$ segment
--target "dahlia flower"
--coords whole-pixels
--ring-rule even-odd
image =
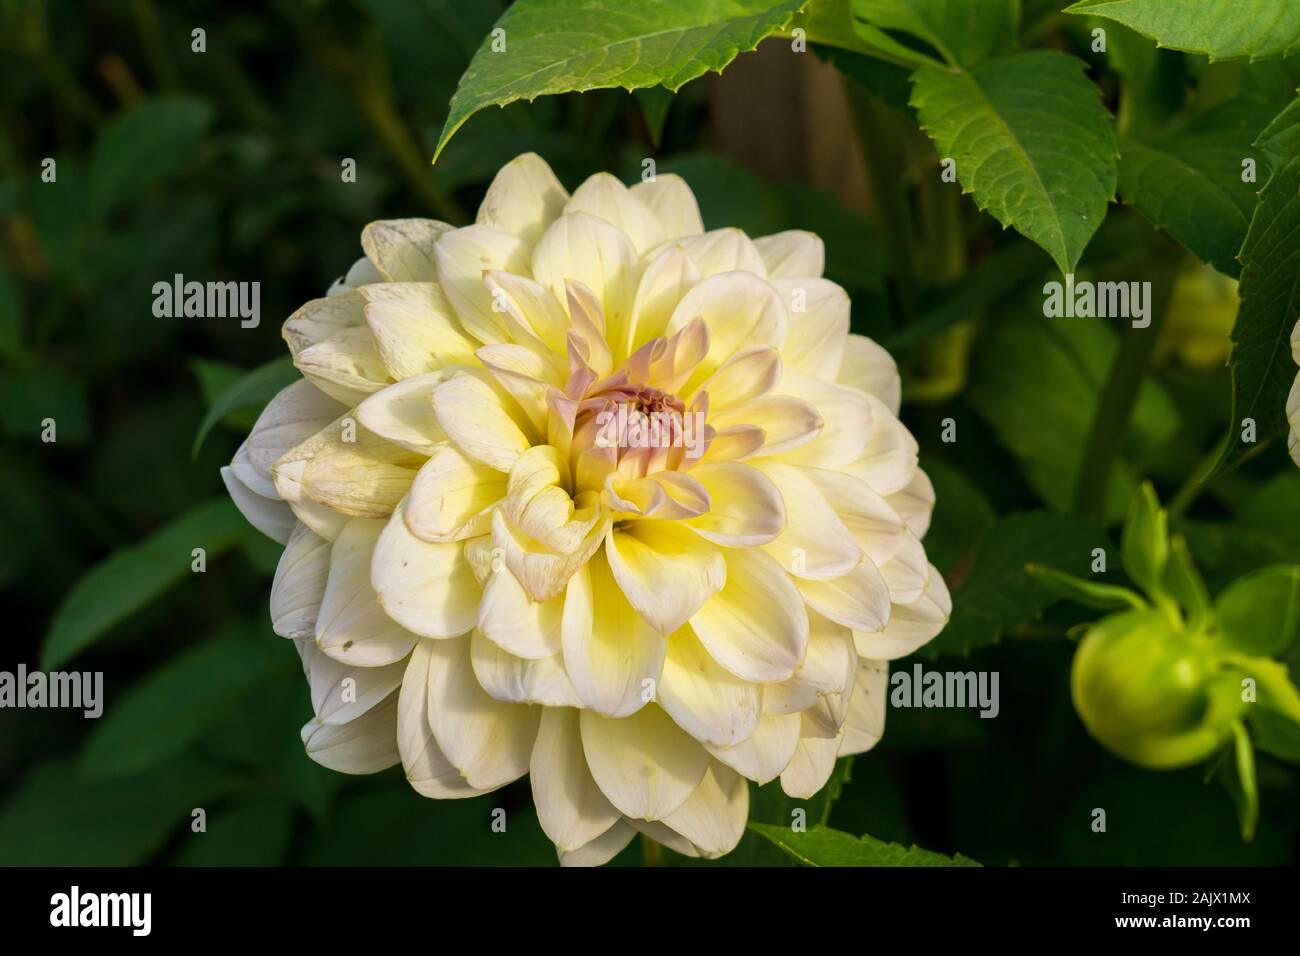
[[[736,229],[704,230],[695,197],[682,179],[667,174],[629,188],[608,174],[593,175],[570,196],[541,158],[527,153],[500,170],[470,227],[418,219],[372,222],[361,235],[365,254],[325,297],[307,303],[285,322],[283,333],[302,377],[271,401],[222,477],[248,521],[286,546],[271,591],[273,628],[299,647],[316,715],[301,733],[312,759],[343,773],[372,773],[401,762],[412,788],[429,798],[475,797],[529,775],[539,820],[565,864],[603,864],[639,832],[686,855],[712,857],[730,852],[744,832],[751,779],[807,799],[826,783],[837,756],[867,751],[882,737],[888,663],[935,637],[951,610],[947,589],[921,547],[934,501],[911,434],[898,420],[899,374],[885,350],[849,329],[849,298],[823,277],[823,242],[795,230],[752,240]]]

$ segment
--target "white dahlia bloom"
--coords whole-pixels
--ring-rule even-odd
[[[510,162],[494,179],[472,227],[415,219],[371,223],[361,235],[365,255],[327,296],[302,306],[283,327],[302,379],[272,400],[223,476],[236,503],[256,527],[287,545],[270,596],[275,631],[298,643],[317,715],[301,731],[310,757],[341,772],[370,773],[400,762],[417,792],[436,799],[481,795],[529,774],[539,820],[565,863],[602,864],[639,831],[684,854],[715,857],[734,848],[747,822],[748,783],[776,780],[792,797],[809,798],[826,783],[837,756],[869,750],[882,735],[888,663],[932,639],[948,619],[950,596],[922,548],[934,490],[917,464],[917,444],[898,419],[899,375],[884,349],[849,330],[850,303],[843,289],[821,277],[824,246],[814,234],[792,231],[753,240],[734,228],[705,232],[692,191],[671,174],[628,188],[608,174],[594,175],[569,196],[543,160],[529,153]]]

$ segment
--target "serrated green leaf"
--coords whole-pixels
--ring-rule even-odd
[[[981,864],[958,853],[951,857],[932,851],[882,841],[868,835],[858,837],[820,825],[814,826],[801,833],[787,827],[751,822],[748,827],[764,836],[802,865],[825,867],[973,867]]]
[[[41,668],[55,670],[96,641],[113,626],[148,603],[191,571],[193,548],[204,548],[208,562],[235,545],[248,526],[231,501],[223,497],[212,499],[170,522],[138,544],[114,553],[81,578],[64,599],[52,621],[43,644]]]
[[[922,650],[926,655],[967,654],[979,647],[994,643],[1010,629],[1035,617],[1053,601],[1053,594],[1025,571],[1027,564],[1040,564],[1063,569],[1078,576],[1089,575],[1093,548],[1109,548],[1110,543],[1104,532],[1091,521],[1081,516],[1038,511],[1017,514],[1001,519],[981,535],[974,547],[969,570],[963,579],[952,587],[953,610],[947,626],[939,636]]]
[[[1220,593],[1215,603],[1215,615],[1217,626],[1217,641],[1234,651],[1251,655],[1274,656],[1283,653],[1300,633],[1300,566],[1283,565],[1261,569],[1238,579]]]
[[[196,433],[191,452],[192,457],[196,458],[204,441],[216,423],[229,414],[235,411],[265,404],[283,389],[301,377],[301,373],[295,368],[290,357],[284,356],[272,360],[248,372],[228,386],[208,408]]]
[[[1086,76],[1083,61],[1053,51],[1035,51],[991,59],[968,72],[926,68],[914,72],[912,104],[942,157],[955,159],[957,178],[979,205],[1005,226],[1014,227],[1049,253],[1062,273],[1072,273],[1086,245],[1103,220],[1116,189],[1118,152],[1114,126],[1096,87]]]
[[[791,21],[784,33],[792,35],[797,28],[803,30],[807,41],[874,58],[896,66],[915,66],[938,62],[934,58],[905,46],[882,31],[856,18],[852,11],[852,0],[812,0]]]
[[[1288,397],[1297,373],[1289,340],[1300,317],[1300,244],[1294,240],[1300,232],[1300,153],[1275,173],[1262,192],[1240,255],[1243,266],[1239,288],[1240,307],[1232,333],[1233,349],[1229,361],[1232,371],[1233,407],[1228,440],[1215,472],[1224,470],[1257,445],[1288,432],[1286,413]],[[1242,441],[1245,419],[1254,420],[1254,443]]]
[[[126,692],[96,724],[81,757],[81,769],[89,776],[119,775],[144,770],[181,751],[239,703],[241,698],[293,658],[274,636],[254,636],[243,622],[233,625],[224,636],[204,642],[170,659]]]
[[[1066,13],[1101,16],[1113,20],[1157,41],[1161,46],[1208,55],[1213,59],[1258,58],[1280,54],[1286,55],[1300,48],[1300,7],[1285,0],[1102,0],[1080,0],[1065,9]]]
[[[1031,579],[1045,588],[1057,597],[1100,610],[1109,610],[1123,608],[1142,608],[1146,603],[1134,592],[1121,586],[1086,580],[1044,565],[1028,564],[1025,569]]]
[[[1241,273],[1237,257],[1246,236],[1258,198],[1256,182],[1243,182],[1243,160],[1254,160],[1260,183],[1268,178],[1263,152],[1245,147],[1268,121],[1273,109],[1261,100],[1239,98],[1221,104],[1193,120],[1182,132],[1156,143],[1145,143],[1125,137],[1120,140],[1119,195],[1122,201],[1139,209],[1154,225],[1165,230],[1200,259],[1234,278]]]
[[[1019,32],[1020,8],[1019,0],[852,0],[852,13],[855,21],[882,29],[902,31],[923,41],[938,52],[950,66],[969,68],[1012,46]]]
[[[433,157],[435,161],[452,135],[474,113],[490,105],[500,105],[544,95],[620,87],[630,89],[661,85],[672,91],[709,71],[720,71],[740,53],[753,50],[761,40],[786,26],[805,0],[667,0],[630,4],[615,0],[519,0],[508,8],[475,54],[456,91]],[[494,53],[493,43],[504,41],[505,49]]]
[[[1300,155],[1300,98],[1292,102],[1263,129],[1254,144],[1270,155],[1283,161],[1290,157]]]
[[[113,120],[104,130],[95,146],[90,170],[92,207],[101,218],[129,203],[153,183],[168,176],[180,167],[210,122],[211,110],[207,103],[188,97],[162,97],[138,102]]]

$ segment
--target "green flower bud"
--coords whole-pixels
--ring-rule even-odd
[[[1138,765],[1156,770],[1190,765],[1213,755],[1233,736],[1232,721],[1247,706],[1241,699],[1238,673],[1221,666],[1211,645],[1189,635],[1162,609],[1151,608],[1117,613],[1091,627],[1081,642],[1073,662],[1071,684],[1074,706],[1091,735],[1114,753]]]

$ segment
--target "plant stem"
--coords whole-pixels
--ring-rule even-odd
[[[886,251],[895,283],[899,316],[905,325],[914,316],[919,298],[919,281],[916,270],[916,232],[906,186],[904,150],[899,146],[904,140],[886,106],[853,81],[845,79],[844,85],[859,143],[868,167],[867,173],[874,203],[886,233]]]
[[[1161,246],[1146,263],[1145,272],[1151,276],[1152,300],[1149,304],[1151,321],[1147,328],[1135,328],[1128,324],[1123,327],[1120,345],[1101,393],[1085,444],[1075,488],[1075,511],[1105,522],[1112,474],[1154,349],[1166,317],[1175,279],[1182,263],[1182,253],[1174,254],[1162,240]]]
[[[640,839],[643,856],[644,865],[647,867],[659,867],[663,865],[662,849],[661,845],[645,834],[641,834]]]

